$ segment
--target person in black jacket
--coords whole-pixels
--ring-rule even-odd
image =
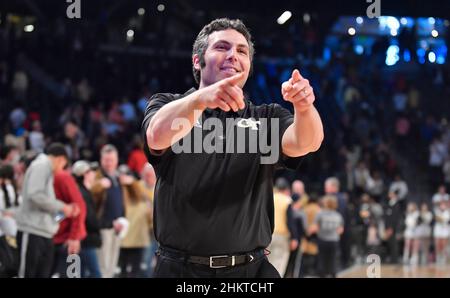
[[[80,254],[82,270],[80,275],[83,277],[100,278],[101,274],[96,252],[96,251],[101,245],[100,225],[96,215],[94,202],[91,194],[89,190],[91,187],[95,178],[95,165],[91,164],[83,160],[75,162],[72,168],[72,172],[75,177],[81,193],[85,201],[86,207],[86,223],[87,236],[81,243],[81,249]]]
[[[389,253],[388,258],[389,262],[394,264],[398,263],[398,244],[397,235],[401,218],[401,211],[400,206],[398,200],[398,191],[388,193],[389,200],[387,204],[384,209],[385,234],[385,238],[387,246]]]

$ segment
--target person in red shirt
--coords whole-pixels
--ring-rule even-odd
[[[141,173],[144,167],[147,163],[147,159],[143,150],[143,144],[140,138],[139,137],[134,139],[133,148],[128,157],[127,165],[132,172],[138,175]]]
[[[61,277],[66,277],[67,265],[71,264],[67,262],[67,256],[73,254],[78,254],[80,250],[80,241],[86,237],[86,229],[85,225],[86,211],[86,206],[83,198],[74,178],[69,171],[62,171],[54,176],[54,188],[56,197],[60,200],[66,203],[74,203],[79,207],[80,211],[78,216],[71,218],[64,218],[60,223],[58,232],[54,236],[53,241],[55,245],[55,254],[53,270],[53,274],[57,274]]]

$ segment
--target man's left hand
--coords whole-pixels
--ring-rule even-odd
[[[80,250],[80,241],[78,240],[74,240],[69,239],[66,243],[67,247],[67,251],[68,255],[74,254],[78,254]]]
[[[281,91],[284,100],[291,102],[294,106],[295,112],[304,112],[308,110],[312,107],[315,100],[313,89],[310,84],[308,80],[302,77],[299,71],[296,68],[292,73],[292,75],[290,79],[282,84]]]

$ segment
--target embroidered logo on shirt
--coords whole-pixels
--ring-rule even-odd
[[[261,122],[250,118],[248,119],[242,119],[237,122],[237,126],[242,128],[246,128],[250,127],[253,130],[258,130],[258,125],[261,125]]]

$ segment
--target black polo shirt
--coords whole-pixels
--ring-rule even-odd
[[[184,251],[190,254],[207,256],[251,251],[260,248],[266,248],[270,243],[274,226],[273,179],[274,170],[278,167],[288,167],[296,170],[302,158],[290,158],[282,154],[281,141],[284,132],[293,121],[293,115],[278,104],[273,104],[256,106],[246,99],[245,110],[225,112],[219,109],[206,109],[202,114],[201,120],[195,125],[187,136],[180,141],[181,145],[190,138],[192,153],[181,152],[173,146],[159,156],[150,153],[146,140],[146,130],[153,115],[164,105],[192,93],[196,89],[192,89],[184,94],[156,94],[149,100],[142,125],[142,131],[145,142],[145,152],[149,161],[155,168],[157,179],[155,190],[154,225],[156,238],[161,245]],[[279,119],[278,131],[275,135],[279,150],[274,164],[261,163],[261,157],[269,155],[263,150],[251,151],[249,147],[262,140],[271,145],[271,126],[276,127],[270,119]],[[195,151],[194,141],[200,136],[200,142],[212,134],[213,129],[208,130],[206,124],[209,118],[219,119],[223,124],[223,134],[219,128],[214,131],[215,139],[210,143],[224,149],[212,152],[205,150]],[[238,130],[245,130],[246,136],[244,153],[237,153],[237,140]],[[267,133],[256,140],[250,138],[250,134],[260,130]],[[232,146],[227,143],[227,139],[232,139],[232,131],[235,137],[234,153],[230,153]],[[267,118],[266,125],[257,124],[255,129],[256,121],[264,122]]]

